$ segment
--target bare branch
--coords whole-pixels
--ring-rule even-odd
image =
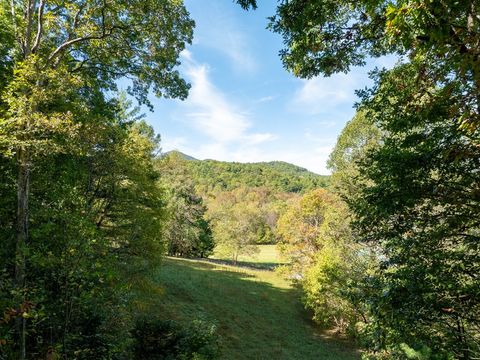
[[[76,29],[77,29],[81,13],[83,10],[85,5],[83,4],[81,5],[80,5],[77,11],[74,16],[72,26],[71,31],[69,34],[69,39],[72,39]]]
[[[33,14],[35,10],[36,4],[36,0],[29,0],[27,5],[26,12],[26,23],[27,23],[25,31],[25,36],[23,48],[25,57],[29,56],[31,53],[30,39],[32,30],[33,22]]]
[[[12,20],[13,24],[14,36],[18,41],[17,32],[16,13],[15,8],[15,4],[14,0],[12,0],[10,1],[11,9]]]
[[[45,2],[44,0],[40,0],[39,8],[38,13],[38,17],[37,32],[34,44],[32,48],[32,53],[34,53],[38,48],[40,44],[42,32],[43,30],[43,14],[44,10]]]

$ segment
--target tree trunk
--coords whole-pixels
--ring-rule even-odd
[[[16,320],[16,329],[19,336],[19,359],[24,360],[26,357],[26,320],[23,315],[25,304],[25,283],[26,261],[25,257],[28,238],[28,201],[30,180],[29,177],[30,168],[28,151],[24,148],[19,148],[18,155],[17,202],[16,256],[15,257],[15,287],[18,293],[19,307],[19,316]]]

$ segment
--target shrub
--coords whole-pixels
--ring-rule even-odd
[[[172,320],[162,320],[142,318],[137,320],[135,327],[132,332],[133,342],[132,348],[134,359],[151,360],[169,360],[173,359],[186,360],[209,360],[218,359],[219,353],[218,338],[215,325],[199,320],[195,320],[188,326],[183,326]]]

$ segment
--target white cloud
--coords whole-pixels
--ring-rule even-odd
[[[266,97],[262,97],[255,102],[258,103],[262,103],[271,101],[275,99],[275,97],[273,96],[264,96]]]
[[[294,110],[309,114],[321,114],[332,113],[332,110],[345,109],[351,109],[354,103],[359,100],[355,93],[356,90],[363,88],[372,84],[372,80],[368,76],[368,72],[377,67],[391,68],[400,60],[398,56],[390,55],[372,59],[367,67],[355,67],[347,74],[341,73],[333,75],[329,77],[318,77],[306,80],[299,80],[300,84],[300,88],[295,92],[293,99],[289,106]]]
[[[294,109],[313,114],[330,112],[332,108],[339,106],[346,106],[351,107],[356,99],[355,90],[359,88],[360,82],[351,74],[337,74],[327,78],[319,77],[307,80],[301,80],[301,86],[294,95],[291,105]]]
[[[245,36],[241,32],[230,29],[227,29],[221,36],[217,37],[217,41],[210,43],[210,46],[226,54],[233,62],[234,66],[238,67],[244,71],[254,72],[257,68],[257,64],[248,47],[248,42]]]
[[[162,136],[161,141],[162,152],[166,152],[172,150],[179,149],[185,147],[187,143],[188,145],[188,140],[184,137],[176,137],[170,138],[167,136]]]
[[[189,62],[192,62],[193,60],[192,53],[188,49],[184,49],[180,54],[180,57]]]
[[[244,138],[246,141],[248,145],[256,145],[267,142],[272,141],[277,139],[277,136],[273,134],[269,133],[253,133],[255,134],[246,135]]]
[[[240,110],[240,106],[229,101],[225,95],[209,79],[209,69],[207,65],[196,63],[193,59],[192,54],[188,52],[183,55],[186,62],[186,74],[192,85],[188,99],[184,103],[188,110],[186,115],[197,130],[208,136],[212,140],[217,143],[245,142],[249,144],[258,144],[273,140],[276,136],[270,133],[249,133],[248,130],[252,125],[246,113]]]
[[[237,110],[226,100],[224,96],[209,80],[207,76],[207,69],[206,65],[192,65],[187,68],[187,75],[191,81],[192,87],[186,104],[195,110],[188,114],[198,129],[217,141],[224,142],[235,140],[242,136],[249,126],[249,122],[244,114]]]
[[[235,16],[234,7],[227,4],[211,2],[201,1],[193,1],[187,1],[187,7],[192,14],[192,17],[196,19],[195,40],[195,45],[204,46],[216,51],[230,60],[234,71],[243,72],[254,72],[259,68],[254,56],[250,45],[252,41],[248,37],[247,33],[241,30],[241,26]],[[208,7],[208,11],[204,10]]]

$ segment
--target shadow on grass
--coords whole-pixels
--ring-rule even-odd
[[[276,262],[258,262],[238,261],[236,262],[232,260],[221,259],[206,258],[194,259],[209,262],[214,264],[218,264],[232,266],[256,270],[270,270],[270,271],[274,270],[279,266],[283,264]]]
[[[268,271],[256,271],[238,268],[227,268],[220,264],[208,263],[192,260],[166,259],[155,277],[155,281],[165,290],[163,296],[152,296],[151,300],[152,312],[158,313],[161,317],[187,323],[198,317],[213,323],[217,326],[223,352],[221,359],[359,359],[360,355],[350,343],[336,339],[330,339],[323,337],[321,332],[315,327],[299,300],[300,295],[296,289],[289,288],[275,273]]]

